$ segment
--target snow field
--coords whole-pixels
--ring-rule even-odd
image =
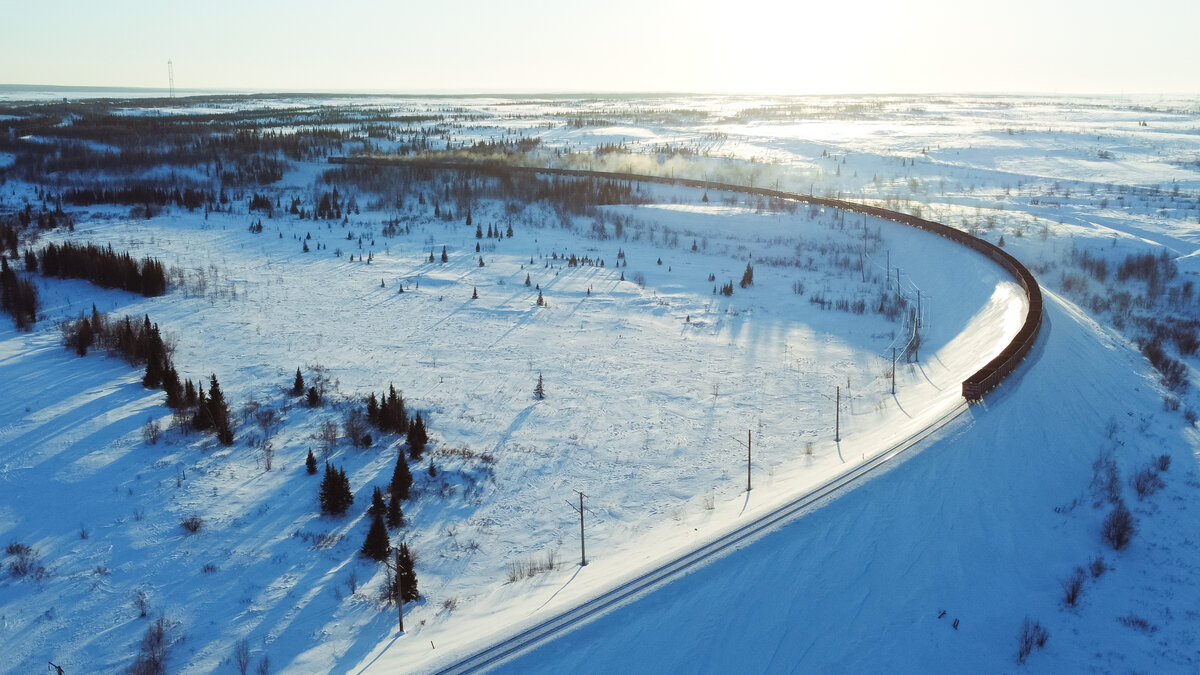
[[[265,218],[263,234],[248,233],[248,217],[176,213],[149,222],[92,220],[73,235],[183,268],[187,288],[150,300],[79,283],[40,280],[47,318],[32,335],[4,334],[12,373],[75,372],[94,384],[80,394],[56,380],[26,390],[4,416],[5,480],[17,486],[0,535],[35,547],[54,574],[38,584],[11,581],[0,612],[23,636],[9,652],[15,663],[38,664],[49,650],[107,631],[62,661],[123,667],[143,628],[128,599],[142,589],[153,611],[175,622],[172,665],[189,672],[218,669],[241,637],[285,670],[331,670],[379,655],[375,645],[392,645],[379,664],[431,662],[437,648],[455,650],[545,606],[547,611],[598,589],[673,549],[734,524],[746,509],[739,437],[754,430],[755,510],[776,503],[879,449],[878,428],[911,429],[956,399],[959,380],[1007,339],[995,319],[1023,312],[1020,296],[988,262],[933,237],[880,222],[894,264],[931,255],[959,262],[941,271],[915,264],[903,283],[921,285],[931,305],[921,364],[898,367],[898,398],[885,395],[882,355],[897,325],[874,316],[820,310],[789,288],[795,279],[833,294],[861,292],[857,272],[830,272],[817,252],[809,270],[756,265],[754,288],[714,297],[707,273],[737,281],[750,251],[759,256],[854,240],[853,227],[731,204],[708,206],[672,193],[660,207],[607,207],[628,220],[629,242],[583,239],[573,230],[534,225],[551,219],[535,210],[515,226],[515,239],[480,241],[485,267],[479,268],[473,228],[415,217],[413,234],[375,239],[372,264],[348,261],[384,214],[365,215],[348,225]],[[410,527],[400,534],[417,554],[423,602],[408,607],[407,635],[393,642],[394,615],[373,600],[382,569],[357,559],[371,486],[387,484],[397,441],[384,436],[373,449],[336,448],[330,458],[348,471],[357,502],[346,519],[321,518],[315,505],[317,478],[303,475],[303,458],[325,420],[341,421],[342,399],[385,389],[391,381],[428,420],[438,478],[428,477],[428,461],[412,465],[421,496],[404,506]],[[185,378],[217,374],[236,419],[247,400],[279,407],[284,422],[271,436],[275,468],[266,473],[253,421],[241,424],[236,446],[222,449],[205,437],[168,431],[157,446],[143,446],[140,430],[149,417],[170,421],[159,396],[140,388],[140,372],[111,357],[78,358],[59,347],[52,321],[89,310],[93,300],[102,312],[149,316],[176,342],[175,361]],[[330,407],[310,411],[283,393],[297,364],[311,378],[318,363],[335,382]],[[577,488],[588,494],[589,565],[572,583],[576,520],[564,501]],[[532,579],[508,583],[508,568],[554,552],[561,567]],[[831,387],[848,377],[841,448],[832,443]],[[606,267],[565,268],[551,253],[604,257]],[[35,612],[30,596],[47,590],[59,600],[49,617]],[[47,456],[60,458],[49,487],[25,480],[46,470]],[[25,509],[69,489],[72,495],[41,515]],[[205,520],[200,532],[187,536],[178,523],[193,514]],[[446,265],[424,261],[445,242],[452,258]],[[549,306],[538,308],[524,274],[540,285]],[[474,217],[500,222],[499,206],[482,205]],[[544,402],[531,397],[539,371],[547,382]],[[708,251],[689,251],[692,236],[707,240]],[[629,280],[636,271],[645,276],[645,289]],[[619,248],[631,265],[615,269]],[[109,611],[75,612],[76,603]],[[94,421],[71,425],[71,414]]]

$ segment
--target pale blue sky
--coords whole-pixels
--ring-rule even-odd
[[[168,58],[174,60],[176,87],[275,90],[379,90],[400,92],[673,91],[798,94],[923,92],[1200,93],[1200,0],[1089,1],[861,0],[857,2],[668,0],[554,1],[429,0],[425,2],[363,0],[266,2],[217,0],[189,3],[164,0],[0,0],[4,25],[0,38],[0,83],[166,87]]]

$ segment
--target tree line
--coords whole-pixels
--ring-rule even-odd
[[[31,330],[36,320],[39,302],[36,288],[29,280],[18,277],[5,258],[0,254],[0,309],[11,316],[19,330],[27,331]]]
[[[128,252],[116,253],[110,246],[102,248],[90,243],[83,245],[67,242],[62,244],[49,244],[36,255],[31,251],[26,251],[26,263],[33,272],[39,261],[43,275],[61,278],[71,278],[84,279],[105,288],[118,288],[148,297],[155,297],[165,293],[167,285],[166,271],[161,262],[156,259],[148,257],[136,261]]]

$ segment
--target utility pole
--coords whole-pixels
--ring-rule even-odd
[[[748,429],[747,436],[747,492],[751,492],[751,430]]]
[[[891,376],[892,394],[895,395],[896,391],[895,375],[896,353],[896,349],[894,346],[892,349],[892,363]]]
[[[403,617],[403,576],[401,573],[401,564],[399,548],[395,549],[394,562],[389,562],[385,559],[384,563],[395,576],[396,587],[394,590],[398,613],[398,629],[401,634],[404,634]]]
[[[580,532],[581,554],[581,566],[587,566],[585,550],[584,525],[584,511],[583,500],[586,495],[581,491],[575,490],[579,496],[579,506],[576,508],[571,502],[567,502],[572,508],[578,511],[580,518]]]
[[[173,64],[172,60],[168,60],[169,89],[170,93],[170,98],[175,99],[174,83],[173,68]]]
[[[835,388],[835,442],[840,442],[840,386]]]

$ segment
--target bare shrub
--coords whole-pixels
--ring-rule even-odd
[[[532,557],[524,561],[513,562],[508,565],[507,579],[510,583],[533,577],[538,573],[553,570],[558,564],[556,550],[548,550],[542,558]]]
[[[357,589],[358,583],[357,570],[352,569],[345,580],[345,584],[351,595],[355,594]]]
[[[1151,466],[1138,471],[1131,480],[1131,484],[1134,488],[1140,500],[1155,493],[1165,485],[1155,468]]]
[[[37,581],[44,579],[49,573],[41,563],[40,558],[36,550],[29,546],[18,542],[11,542],[5,549],[8,554],[15,558],[8,565],[9,575],[14,578],[22,578],[29,577]]]
[[[1115,462],[1109,452],[1101,452],[1093,463],[1093,477],[1091,483],[1091,490],[1098,499],[1102,499],[1114,504],[1118,503],[1120,499],[1120,490],[1119,473]]]
[[[1081,567],[1075,567],[1069,577],[1061,582],[1063,590],[1063,603],[1069,607],[1076,607],[1082,595],[1083,587],[1086,576],[1085,570]]]
[[[1157,457],[1154,462],[1154,466],[1158,471],[1163,472],[1168,471],[1171,463],[1171,455],[1164,454]]]
[[[157,421],[153,419],[149,419],[143,427],[143,438],[145,443],[149,445],[155,445],[161,439],[162,430]]]
[[[1092,578],[1098,578],[1104,574],[1108,569],[1105,561],[1102,556],[1098,556],[1089,562],[1088,568]]]
[[[361,409],[357,407],[352,407],[347,412],[343,421],[343,430],[344,434],[350,441],[353,446],[357,448],[363,446],[363,439],[366,434],[368,429],[367,422],[365,415]]]
[[[139,611],[139,618],[144,618],[148,616],[149,606],[148,601],[148,597],[144,590],[140,589],[135,589],[132,597],[132,601],[135,609]]]
[[[203,526],[203,520],[197,516],[190,516],[179,523],[188,533],[197,533]]]
[[[240,675],[246,675],[250,662],[250,654],[248,642],[244,637],[236,643],[234,653],[234,663]]]
[[[338,437],[337,427],[336,423],[331,420],[327,420],[322,423],[319,438],[322,443],[322,458],[327,459],[329,454],[336,445]]]
[[[207,574],[211,574],[217,572],[219,568],[215,564],[207,563],[202,568],[202,572]]]
[[[1145,619],[1135,615],[1131,614],[1117,619],[1124,626],[1135,629],[1147,634],[1151,634],[1157,631],[1157,627],[1151,624]]]
[[[457,607],[458,602],[457,597],[450,597],[443,601],[442,607],[448,612],[453,612]]]
[[[1040,648],[1044,647],[1049,635],[1047,630],[1038,622],[1026,617],[1023,622],[1018,638],[1018,648],[1017,663],[1024,664],[1029,655],[1035,647]]]
[[[137,658],[128,671],[131,675],[164,675],[166,671],[166,662],[168,654],[168,647],[165,634],[167,623],[165,619],[160,617],[150,624],[142,639],[140,651]]]
[[[261,658],[256,668],[256,675],[269,675],[270,669],[270,664],[269,655],[264,654]]]
[[[1135,531],[1135,523],[1132,515],[1123,502],[1118,502],[1111,513],[1107,516],[1102,525],[1102,539],[1115,550],[1122,550],[1128,546]]]

